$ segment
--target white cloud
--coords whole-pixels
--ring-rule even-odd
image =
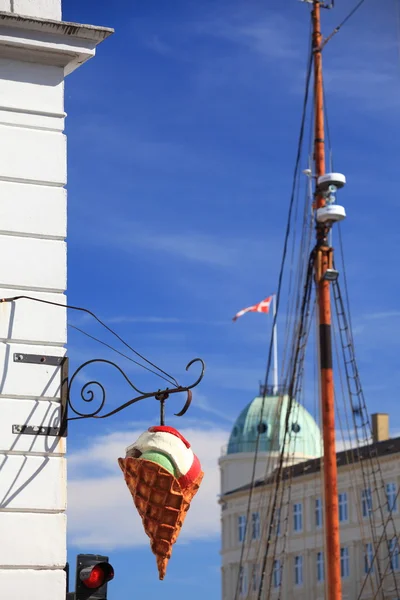
[[[144,316],[135,316],[122,315],[106,318],[103,320],[109,324],[127,324],[131,323],[136,324],[136,323],[155,324],[183,324],[198,325],[221,326],[225,326],[230,323],[229,320],[225,321],[215,321],[195,319],[186,319],[175,317]]]
[[[140,323],[167,324],[179,324],[185,321],[181,320],[183,319],[172,317],[162,317],[152,316],[144,317],[126,316],[123,315],[107,318],[106,321],[109,324],[117,324]]]
[[[351,64],[347,67],[337,68],[327,68],[324,76],[327,92],[331,95],[339,95],[343,98],[355,101],[359,104],[360,108],[375,111],[380,111],[397,106],[395,97],[398,93],[398,77],[396,72],[388,70],[385,71],[379,61],[369,62],[369,67],[362,66],[356,63]]]
[[[234,238],[228,239],[197,232],[160,232],[148,231],[141,228],[132,235],[132,231],[127,231],[125,236],[122,230],[118,236],[113,236],[114,243],[123,246],[127,249],[140,248],[147,251],[157,252],[192,261],[218,267],[235,267],[243,262],[243,254],[249,254],[249,247],[252,247],[252,255],[260,255],[266,245],[262,242]]]
[[[268,60],[291,59],[298,59],[298,52],[296,46],[295,30],[289,21],[282,16],[272,11],[255,14],[254,7],[249,11],[246,7],[233,13],[231,6],[228,12],[221,17],[211,17],[207,20],[197,25],[196,29],[199,34],[212,36],[242,46]]]
[[[248,268],[253,264],[255,269],[262,261],[265,269],[276,265],[276,252],[280,252],[282,243],[279,237],[269,237],[268,242],[262,237],[232,235],[223,237],[220,232],[214,234],[206,232],[181,230],[174,228],[170,230],[153,225],[149,227],[148,223],[133,221],[115,214],[109,216],[107,230],[99,237],[96,230],[89,231],[86,240],[94,244],[114,248],[121,252],[137,254],[140,250],[147,259],[153,255],[169,258],[179,259],[191,263],[195,263],[209,267],[229,269]]]
[[[207,398],[201,394],[195,391],[194,393],[193,406],[202,410],[203,411],[216,416],[228,422],[233,423],[235,419],[234,417],[226,413],[226,411],[220,410],[207,400]]]
[[[150,541],[143,531],[141,522],[117,462],[118,457],[125,456],[125,448],[137,438],[142,431],[133,430],[116,432],[94,439],[88,447],[72,454],[69,458],[69,473],[68,522],[70,541],[71,545],[100,546],[106,550],[125,547],[148,546]],[[220,528],[218,498],[219,488],[219,472],[217,463],[221,448],[225,444],[229,434],[228,430],[211,428],[203,430],[194,427],[180,430],[190,442],[194,451],[200,458],[205,475],[200,489],[193,501],[177,543],[187,543],[195,539],[208,539],[219,536]]]
[[[390,319],[400,317],[400,311],[398,311],[392,310],[394,311],[379,312],[367,314],[362,317],[366,320],[379,320]]]
[[[348,431],[344,434],[337,430],[336,435],[336,452],[347,451],[366,445],[372,442],[371,438],[366,441],[362,440],[358,443],[356,435],[354,430]],[[358,437],[361,437],[361,431]]]
[[[151,34],[151,35],[143,39],[143,43],[147,48],[160,55],[165,56],[170,56],[173,52],[171,46],[168,44],[156,34]]]

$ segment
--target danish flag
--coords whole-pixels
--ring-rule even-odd
[[[244,309],[240,311],[234,316],[233,321],[235,321],[240,317],[249,312],[253,312],[264,313],[266,314],[269,313],[270,306],[273,296],[270,296],[257,304]]]

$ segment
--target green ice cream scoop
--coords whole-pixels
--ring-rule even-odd
[[[153,450],[149,450],[141,455],[140,458],[159,464],[161,466],[169,472],[176,478],[176,470],[174,464],[166,454]]]

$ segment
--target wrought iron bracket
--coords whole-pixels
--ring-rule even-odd
[[[153,398],[160,402],[160,424],[163,425],[165,418],[165,402],[172,395],[182,393],[186,393],[186,400],[184,405],[180,411],[174,414],[179,417],[184,415],[189,408],[192,400],[192,389],[196,387],[201,381],[204,375],[205,367],[204,361],[199,358],[194,358],[186,367],[187,372],[193,364],[198,363],[202,366],[200,374],[194,383],[188,386],[178,386],[147,392],[142,390],[135,386],[122,369],[114,362],[104,359],[93,359],[86,362],[76,369],[69,381],[67,395],[67,407],[77,416],[67,417],[66,421],[77,420],[91,418],[103,419],[114,415],[134,404],[144,399]],[[119,372],[131,388],[136,392],[136,396],[118,407],[104,414],[100,414],[105,406],[106,400],[106,392],[104,386],[98,381],[89,381],[82,386],[80,392],[80,396],[83,401],[87,403],[92,403],[95,399],[95,389],[100,392],[100,400],[98,408],[92,412],[86,413],[81,412],[74,407],[71,398],[71,391],[74,381],[84,368],[94,363],[99,363],[112,366]]]
[[[160,402],[160,424],[164,426],[165,418],[165,402],[171,395],[185,393],[187,398],[181,410],[174,414],[179,417],[183,416],[190,407],[192,399],[192,391],[203,379],[205,368],[204,360],[196,358],[189,362],[186,368],[187,372],[193,364],[198,363],[202,366],[200,374],[194,383],[188,386],[175,385],[174,387],[147,392],[142,390],[135,386],[122,369],[114,362],[104,359],[92,359],[80,365],[69,379],[68,371],[69,361],[67,356],[60,357],[14,353],[14,362],[60,366],[60,384],[61,416],[59,426],[25,425],[12,425],[13,434],[24,435],[39,435],[63,437],[67,436],[68,421],[93,418],[100,419],[107,418],[144,399],[153,398]],[[106,393],[105,388],[100,382],[93,380],[87,382],[81,387],[80,396],[85,403],[90,403],[96,400],[95,390],[100,392],[100,401],[97,409],[90,412],[80,412],[74,405],[71,398],[72,386],[83,369],[91,364],[102,364],[111,366],[117,370],[137,395],[118,407],[104,414],[100,414],[106,403]],[[68,417],[69,410],[77,416]]]

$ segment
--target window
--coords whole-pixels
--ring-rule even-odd
[[[317,562],[316,560],[317,568],[317,582],[323,582],[324,580],[324,553],[322,552],[318,552],[317,555]]]
[[[260,537],[260,516],[258,512],[252,514],[252,539],[257,541]]]
[[[322,510],[322,499],[320,498],[316,498],[315,503],[315,523],[317,528],[323,527],[322,526],[323,519]]]
[[[347,497],[347,493],[339,493],[338,497],[339,511],[339,521],[342,522],[347,522],[348,520],[348,510]]]
[[[373,567],[374,553],[374,549],[372,543],[367,543],[365,546],[364,566],[364,570],[365,574],[372,573],[373,573],[374,569]]]
[[[302,505],[301,503],[297,503],[293,505],[293,521],[294,531],[297,532],[302,531],[303,526],[302,523]]]
[[[273,564],[273,584],[275,588],[276,588],[280,587],[281,583],[281,565],[279,560],[275,560]]]
[[[258,591],[259,581],[259,569],[258,565],[254,564],[252,570],[252,590],[254,591]]]
[[[238,538],[239,542],[243,542],[245,538],[246,530],[246,518],[243,514],[238,517]]]
[[[350,573],[349,548],[345,547],[340,549],[340,555],[341,577],[345,578],[349,577]]]
[[[302,585],[303,583],[303,557],[301,556],[295,556],[295,585]]]
[[[240,595],[244,596],[247,595],[247,570],[244,566],[240,568],[239,579],[239,591]]]
[[[397,512],[397,487],[396,483],[390,483],[386,484],[386,489],[387,507],[388,511]]]
[[[260,425],[260,422],[257,426],[257,431],[261,434],[266,433],[268,431],[268,427],[266,423],[262,422]]]
[[[397,571],[398,571],[400,566],[399,553],[399,544],[397,538],[393,538],[390,542],[389,544],[389,548],[390,564],[392,570]]]
[[[362,516],[364,517],[368,517],[372,510],[372,497],[370,488],[369,488],[362,490],[361,498],[362,502]]]

